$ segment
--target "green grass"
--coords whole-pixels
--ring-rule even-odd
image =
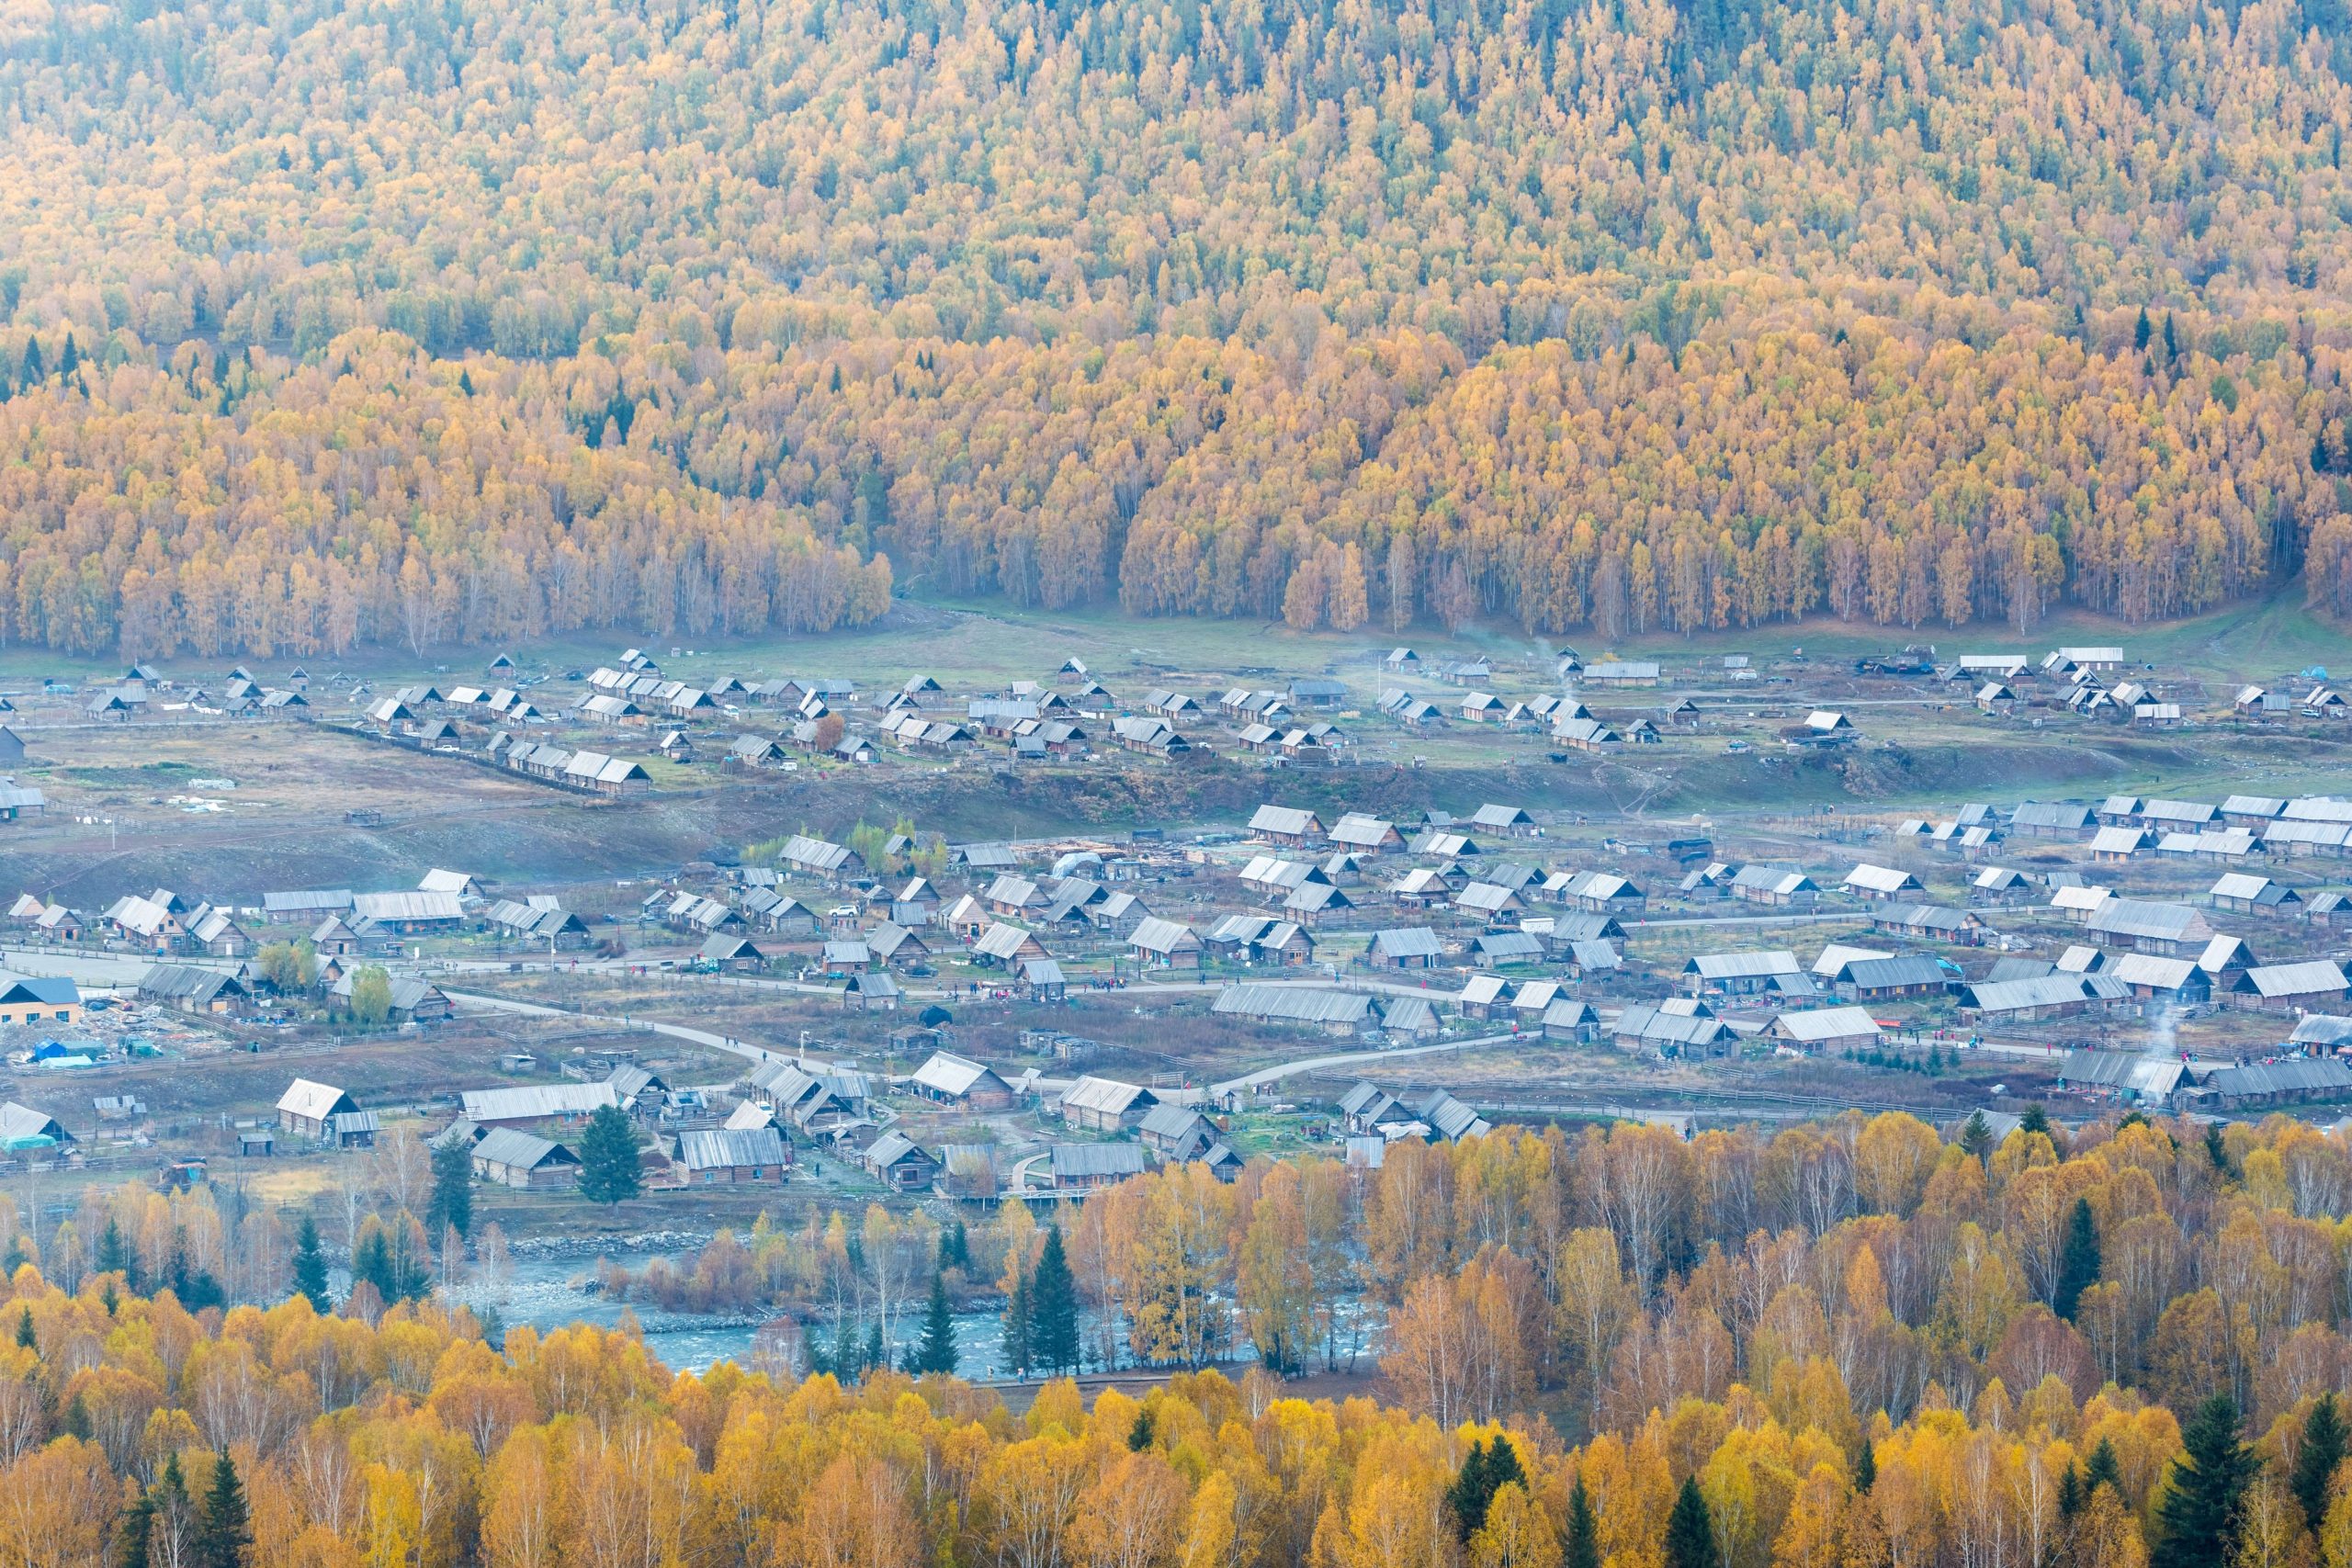
[[[1910,628],[1842,622],[1824,617],[1733,631],[1637,636],[1611,648],[1589,633],[1565,638],[1589,660],[1610,652],[1674,662],[1731,652],[1747,652],[1759,659],[1783,658],[1801,648],[1809,659],[1848,660],[1917,643],[1934,644],[1940,659],[1966,652],[2016,652],[2035,660],[2060,645],[2120,645],[2130,658],[2155,664],[2161,673],[2233,681],[2268,681],[2312,664],[2352,665],[2346,631],[2304,608],[2301,587],[2289,587],[2266,598],[2194,618],[2139,626],[2075,609],[2054,612],[2024,635],[2001,623],[1978,623],[1958,628],[1934,624]]]
[[[1947,657],[1962,651],[2018,651],[2038,657],[2059,643],[2117,643],[2165,671],[2233,681],[2274,679],[2313,663],[2352,665],[2344,631],[2304,609],[2298,586],[2189,620],[2138,626],[2071,609],[2054,613],[2026,635],[1998,624],[1883,627],[1821,618],[1722,632],[1644,634],[1608,643],[1588,627],[1560,637],[1529,636],[1507,625],[1473,626],[1458,637],[1426,624],[1396,635],[1377,625],[1349,633],[1294,631],[1276,621],[1130,617],[1111,607],[1052,612],[1019,609],[998,600],[918,599],[901,604],[883,626],[810,636],[647,639],[623,631],[573,634],[503,648],[529,671],[594,668],[635,643],[676,676],[852,674],[865,686],[890,685],[920,672],[967,683],[1049,677],[1064,658],[1076,655],[1102,679],[1134,684],[1155,666],[1202,676],[1256,667],[1295,675],[1334,667],[1366,690],[1381,683],[1376,660],[1396,643],[1412,645],[1426,662],[1476,654],[1539,663],[1562,646],[1575,646],[1588,660],[1614,654],[1680,663],[1737,651],[1770,660],[1800,648],[1813,660],[1842,660],[1928,641]],[[265,681],[303,663],[317,680],[345,669],[380,682],[425,677],[482,681],[492,648],[435,647],[422,657],[390,645],[335,657],[243,659]],[[17,687],[53,675],[83,684],[119,678],[124,663],[112,656],[71,656],[21,645],[0,649],[0,681]],[[240,659],[177,657],[152,661],[172,677],[220,676]]]

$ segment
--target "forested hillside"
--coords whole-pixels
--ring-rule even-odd
[[[103,3],[9,0],[0,14],[0,608],[7,637],[67,649],[315,650],[617,624],[662,633],[823,626],[871,618],[892,587],[1350,626],[1493,615],[1544,631],[1746,626],[1815,611],[1904,626],[2035,618],[2062,600],[2137,619],[2198,612],[2303,574],[2316,603],[2352,612],[2352,16],[2343,2],[1623,0],[1394,6],[1273,0],[953,5],[924,0]]]

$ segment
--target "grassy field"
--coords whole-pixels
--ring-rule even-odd
[[[2016,651],[2038,657],[2058,644],[2115,644],[2168,671],[2231,681],[2274,679],[2313,663],[2352,664],[2346,631],[2303,609],[2300,587],[2291,586],[2266,599],[2188,620],[2136,626],[2069,609],[2054,613],[2024,635],[2003,626],[1885,627],[1819,618],[1724,632],[1639,635],[1609,646],[1588,629],[1559,637],[1532,637],[1508,626],[1474,625],[1457,637],[1425,623],[1398,635],[1373,626],[1351,633],[1296,633],[1277,621],[1132,618],[1114,609],[1025,611],[995,600],[904,600],[876,626],[813,636],[652,640],[621,632],[571,635],[504,649],[526,669],[557,672],[608,661],[634,641],[678,675],[852,674],[864,685],[893,684],[919,672],[960,680],[1043,678],[1073,655],[1104,678],[1144,671],[1227,673],[1254,668],[1291,674],[1334,671],[1376,682],[1376,660],[1397,643],[1411,645],[1427,660],[1476,656],[1539,660],[1569,645],[1587,657],[1656,658],[1677,663],[1736,651],[1772,660],[1801,648],[1810,658],[1842,660],[1928,641],[1943,653]],[[241,661],[266,681],[301,662],[317,678],[343,669],[379,678],[475,677],[498,649],[436,646],[421,657],[392,644],[341,657],[156,660],[165,673],[222,672]],[[0,649],[0,683],[15,687],[52,676],[82,682],[119,677],[123,664],[112,657],[74,657],[21,645]]]

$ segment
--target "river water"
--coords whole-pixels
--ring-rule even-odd
[[[649,1303],[617,1302],[593,1289],[594,1259],[525,1257],[514,1259],[504,1288],[494,1290],[469,1281],[446,1294],[475,1310],[492,1309],[505,1326],[528,1325],[542,1332],[579,1321],[611,1327],[628,1311],[637,1314],[648,1350],[673,1370],[701,1372],[723,1359],[748,1364],[756,1324],[743,1317],[667,1313]],[[1010,1376],[1010,1369],[1001,1366],[1001,1325],[996,1313],[975,1311],[954,1314],[961,1376],[977,1379]],[[922,1311],[917,1300],[901,1317],[898,1340],[891,1348],[894,1361],[921,1334]],[[692,1270],[694,1255],[630,1256],[624,1260],[633,1273],[658,1258],[681,1271]],[[808,1328],[812,1340],[829,1344],[829,1330],[820,1324]]]

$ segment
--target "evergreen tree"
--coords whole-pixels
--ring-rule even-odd
[[[454,1228],[461,1237],[469,1235],[472,1220],[470,1145],[461,1140],[451,1140],[435,1148],[432,1158],[433,1185],[428,1206],[427,1224],[431,1235],[441,1235],[447,1228]]]
[[[842,1381],[854,1381],[859,1373],[859,1348],[849,1319],[845,1316],[837,1319],[835,1335],[831,1354],[817,1370],[828,1371]]]
[[[388,1305],[398,1300],[422,1300],[431,1292],[430,1254],[420,1247],[424,1239],[414,1218],[403,1209],[389,1229],[391,1277],[396,1294],[385,1297]]]
[[[316,1312],[323,1315],[334,1309],[328,1291],[327,1270],[315,1222],[310,1215],[304,1214],[292,1259],[292,1276],[296,1292],[307,1298]]]
[[[2143,352],[2146,350],[2152,338],[2153,327],[2147,310],[2143,305],[2139,310],[2134,328],[2133,345],[2135,352]]]
[[[2167,364],[2177,364],[2180,356],[2180,347],[2176,330],[2176,315],[2167,311],[2163,331],[2163,350]]]
[[[375,1290],[379,1300],[388,1305],[400,1300],[401,1293],[394,1267],[390,1242],[381,1226],[370,1226],[364,1231],[353,1253],[352,1272],[355,1284],[365,1282]]]
[[[1492,1496],[1492,1488],[1486,1484],[1487,1455],[1484,1441],[1474,1439],[1445,1495],[1448,1507],[1454,1517],[1459,1536],[1465,1543],[1482,1524]]]
[[[2070,1464],[2061,1479],[2057,1500],[2057,1509],[2062,1521],[2071,1521],[2079,1512],[2086,1496],[2080,1468]]]
[[[2020,1119],[2018,1131],[2029,1133],[2036,1133],[2047,1135],[2052,1134],[2052,1126],[2044,1107],[2038,1102],[2031,1105]]]
[[[195,1556],[196,1568],[242,1568],[252,1540],[246,1495],[229,1453],[223,1449],[216,1457],[212,1483],[204,1502]]]
[[[1075,1282],[1067,1261],[1059,1225],[1049,1226],[1032,1284],[1030,1304],[1032,1351],[1038,1365],[1048,1372],[1075,1371],[1079,1366],[1080,1349]]]
[[[2099,1484],[2108,1484],[2121,1493],[2120,1461],[2110,1439],[2102,1438],[2086,1463],[2083,1480],[2083,1496],[2086,1503]]]
[[[2095,1216],[2086,1199],[2078,1197],[2073,1207],[2063,1244],[2053,1309],[2060,1317],[2074,1322],[2082,1292],[2097,1282],[2101,1268],[2101,1249]]]
[[[96,1258],[96,1269],[99,1273],[123,1273],[128,1280],[130,1273],[130,1263],[118,1222],[110,1216],[100,1236]],[[130,1280],[131,1286],[136,1289],[138,1281]]]
[[[115,1539],[114,1568],[150,1568],[152,1526],[154,1509],[152,1491],[142,1490],[125,1509],[118,1522]]]
[[[1684,1479],[1667,1524],[1663,1568],[1718,1568],[1710,1512],[1694,1478]]]
[[[1597,1518],[1589,1491],[1579,1472],[1573,1485],[1568,1502],[1565,1547],[1561,1568],[1600,1568],[1601,1560],[1597,1533]]]
[[[888,1368],[888,1350],[884,1340],[881,1322],[878,1315],[870,1325],[868,1337],[861,1357],[859,1373],[861,1379],[872,1371]]]
[[[1854,1470],[1853,1480],[1854,1490],[1859,1494],[1868,1494],[1874,1487],[1877,1477],[1874,1446],[1866,1438],[1861,1446]]]
[[[2305,1419],[2301,1447],[2291,1477],[2291,1486],[2311,1529],[2315,1533],[2320,1529],[2329,1504],[2328,1484],[2346,1452],[2346,1431],[2333,1391],[2321,1394]]]
[[[2219,1122],[2207,1123],[2205,1131],[2205,1148],[2210,1163],[2216,1171],[2227,1174],[2230,1168],[2227,1152]]]
[[[21,385],[28,388],[38,386],[44,378],[45,373],[42,356],[38,338],[28,336],[18,378]]]
[[[16,1343],[19,1348],[38,1352],[38,1339],[36,1327],[29,1305],[22,1307],[16,1330]]]
[[[636,1134],[626,1114],[614,1105],[598,1107],[581,1139],[578,1151],[582,1165],[578,1188],[590,1201],[612,1205],[638,1196],[641,1189],[641,1162]]]
[[[1002,1355],[1005,1365],[1016,1377],[1024,1376],[1031,1363],[1032,1337],[1028,1275],[1015,1264],[1014,1277],[1002,1316]]]
[[[73,333],[70,330],[66,335],[59,364],[58,373],[61,379],[71,378],[76,374],[81,362],[81,357]]]
[[[1973,1111],[1962,1129],[1960,1140],[1961,1146],[1965,1153],[1982,1162],[1988,1159],[1994,1145],[1990,1125],[1980,1109]]]
[[[148,1506],[145,1531],[149,1542],[148,1560],[190,1562],[195,1525],[199,1524],[185,1483],[178,1452],[168,1452],[164,1470],[147,1496]]]
[[[1148,1407],[1139,1407],[1127,1437],[1127,1445],[1130,1451],[1140,1452],[1152,1447],[1156,1438],[1155,1424],[1151,1410]]]
[[[2256,1472],[2257,1461],[2239,1436],[2237,1408],[2228,1393],[2213,1393],[2199,1405],[2183,1430],[2184,1453],[2172,1473],[2171,1483],[2159,1506],[2157,1538],[2149,1557],[2150,1568],[2207,1568],[2225,1561],[2235,1538],[2241,1501]]]
[[[1506,1483],[1516,1482],[1524,1486],[1527,1481],[1515,1450],[1508,1439],[1498,1435],[1488,1443],[1473,1442],[1447,1494],[1447,1501],[1454,1515],[1460,1538],[1465,1542],[1484,1526],[1495,1494]]]
[[[958,1358],[952,1318],[943,1274],[934,1271],[922,1336],[913,1359],[912,1370],[919,1373],[955,1374]]]

